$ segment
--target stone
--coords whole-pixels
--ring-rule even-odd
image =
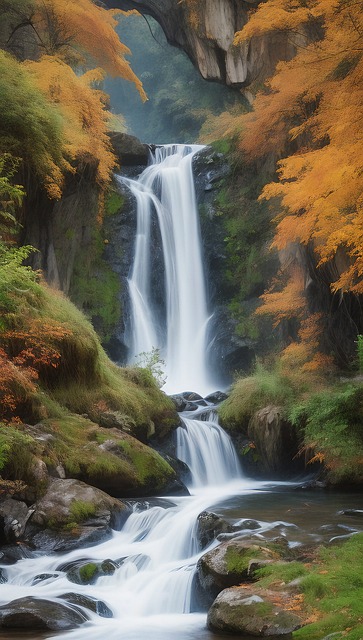
[[[203,398],[208,402],[214,404],[218,404],[228,398],[227,394],[221,391],[216,391]]]
[[[296,471],[296,462],[292,461],[297,454],[299,449],[297,433],[293,426],[283,418],[281,409],[273,405],[269,405],[255,413],[248,426],[248,436],[255,445],[255,451],[259,459],[259,470],[273,477],[286,477],[292,468]]]
[[[233,531],[233,526],[225,520],[213,512],[204,511],[197,517],[197,530],[196,534],[201,548],[208,546],[219,534],[231,532]]]
[[[73,479],[53,479],[50,484],[46,493],[43,497],[34,504],[34,512],[30,519],[31,525],[36,525],[42,528],[49,526],[50,523],[59,528],[64,525],[74,522],[74,517],[72,510],[73,503],[85,504],[95,511],[92,516],[93,521],[98,521],[101,527],[107,525],[112,526],[116,520],[118,515],[127,509],[123,503],[116,499],[111,497],[99,489],[88,485],[81,481]],[[84,516],[83,520],[86,521],[90,516]]]
[[[26,524],[33,511],[29,509],[25,502],[18,501],[11,498],[9,498],[0,502],[0,542],[5,542],[9,543],[18,541],[24,534]]]
[[[141,142],[134,136],[125,133],[115,132],[110,132],[109,136],[115,153],[120,162],[121,166],[146,166],[148,162],[149,152],[149,147]]]
[[[44,554],[55,553],[63,553],[78,549],[85,548],[99,544],[112,537],[112,531],[111,527],[99,526],[94,527],[90,526],[80,526],[70,531],[53,531],[49,529],[30,533],[29,537],[32,544],[38,552],[40,551]]]
[[[101,617],[108,618],[112,618],[113,616],[112,610],[102,601],[87,595],[82,594],[78,593],[66,593],[60,597],[68,602],[68,603],[80,606],[90,610],[97,614]]]
[[[182,394],[177,394],[169,396],[173,402],[175,407],[178,412],[180,412],[184,411],[187,404],[187,401],[183,398]]]
[[[241,521],[237,523],[238,529],[243,530],[256,530],[261,528],[261,526],[258,521],[251,519],[247,519]]]
[[[70,607],[64,604],[39,598],[29,597],[20,598],[0,607],[0,628],[33,630],[42,629],[56,631],[63,631],[75,628],[87,621],[89,619],[84,612],[74,606]]]
[[[199,592],[204,592],[206,600],[212,601],[218,594],[222,590],[252,579],[250,563],[252,561],[256,563],[274,560],[280,560],[282,555],[276,551],[268,548],[265,543],[262,544],[240,540],[233,539],[229,541],[224,542],[201,557],[197,565],[196,580]]]
[[[302,626],[302,621],[296,614],[274,605],[269,599],[237,587],[226,589],[220,593],[214,602],[208,613],[207,620],[207,627],[215,632],[230,633],[242,636],[284,638],[291,637],[291,633]]]

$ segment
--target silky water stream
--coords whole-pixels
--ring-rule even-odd
[[[104,617],[84,610],[89,619],[82,627],[62,633],[0,632],[0,638],[39,640],[52,637],[73,640],[191,640],[209,640],[218,638],[206,629],[206,612],[199,611],[193,588],[193,578],[199,557],[219,542],[213,541],[202,550],[198,535],[198,515],[208,508],[221,515],[238,529],[244,519],[255,518],[260,528],[251,533],[261,540],[284,535],[292,545],[350,535],[362,528],[358,519],[337,515],[339,509],[363,506],[361,498],[353,496],[297,491],[298,484],[257,482],[244,477],[230,439],[219,426],[215,409],[207,405],[181,415],[182,424],[176,431],[176,455],[190,467],[189,496],[132,500],[130,514],[120,531],[114,531],[112,538],[98,545],[62,554],[25,558],[6,568],[8,582],[0,586],[0,605],[28,595],[65,603],[64,594],[83,594],[106,604],[113,617]],[[137,354],[159,348],[166,361],[167,392],[178,392],[192,389],[206,395],[214,386],[207,357],[209,314],[192,173],[192,159],[201,147],[178,145],[168,145],[156,150],[150,165],[137,180],[121,179],[134,194],[137,204],[137,227],[133,265],[129,274],[130,312],[129,338],[131,363]],[[78,585],[68,580],[65,567],[81,559],[100,561],[111,559],[117,567],[113,575],[99,577],[93,585]],[[162,313],[154,300],[150,274],[154,240],[151,231],[152,215],[159,224],[165,275],[165,302]],[[240,530],[239,536],[251,537],[250,530]]]
[[[183,425],[177,429],[177,455],[191,467],[191,477],[189,486],[190,496],[154,498],[131,501],[132,510],[121,531],[114,531],[112,538],[98,545],[65,554],[23,559],[14,565],[5,567],[10,581],[0,588],[1,604],[28,595],[64,602],[61,596],[70,592],[89,596],[106,604],[114,617],[104,617],[85,611],[90,620],[81,627],[61,634],[0,634],[1,638],[39,640],[52,637],[74,640],[144,640],[210,640],[219,638],[206,629],[206,613],[195,611],[198,607],[193,593],[193,577],[199,557],[219,542],[215,541],[202,550],[198,535],[198,516],[202,511],[210,509],[224,517],[238,528],[244,519],[255,518],[260,527],[257,531],[240,530],[239,537],[255,535],[259,541],[284,535],[292,546],[307,542],[327,541],[333,537],[350,535],[362,528],[358,519],[339,517],[336,512],[340,508],[357,507],[357,499],[353,496],[297,491],[298,483],[272,483],[254,481],[244,477],[230,440],[217,423],[215,412],[204,408],[192,413],[181,414]],[[113,575],[100,577],[94,585],[77,585],[67,579],[65,566],[81,559],[100,561],[111,559],[118,567]],[[34,577],[46,574],[51,577],[38,581]]]

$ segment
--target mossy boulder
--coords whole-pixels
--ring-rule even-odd
[[[110,560],[109,561],[99,562],[90,561],[86,562],[77,562],[67,573],[68,580],[76,584],[94,584],[100,576],[113,575],[116,569],[116,565]]]
[[[223,543],[200,558],[198,562],[196,578],[198,590],[206,595],[204,599],[210,602],[224,589],[239,584],[244,581],[252,581],[254,568],[268,562],[280,560],[282,553],[277,550],[256,542],[249,542],[242,540],[232,540]]]
[[[235,587],[223,590],[217,597],[208,613],[207,625],[213,632],[232,633],[240,636],[257,637],[290,638],[291,633],[302,626],[302,620],[295,614],[276,605],[266,597],[262,597],[239,587]]]
[[[34,512],[30,520],[31,524],[43,528],[47,527],[57,529],[81,524],[93,526],[112,526],[116,525],[118,517],[127,510],[126,505],[96,488],[74,479],[53,479],[50,483],[47,491],[43,498],[37,501],[34,506]]]

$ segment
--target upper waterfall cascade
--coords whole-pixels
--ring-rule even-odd
[[[137,224],[133,262],[128,280],[130,303],[130,314],[128,334],[129,350],[129,364],[135,364],[135,360],[141,353],[148,353],[157,348],[166,364],[164,390],[170,394],[190,389],[204,395],[216,389],[208,365],[208,322],[210,318],[207,301],[205,275],[203,265],[198,214],[192,169],[193,156],[204,147],[196,145],[166,145],[156,148],[151,157],[151,163],[136,180],[120,177],[121,181],[127,185],[135,197],[137,206]],[[151,283],[151,258],[155,250],[152,229],[152,220],[155,215],[161,238],[164,269],[165,311],[161,312],[157,307]]]

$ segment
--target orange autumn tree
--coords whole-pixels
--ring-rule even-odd
[[[32,4],[27,3],[23,21],[33,34],[39,53],[37,59],[23,62],[36,85],[57,110],[62,129],[63,145],[63,160],[49,172],[45,184],[49,197],[58,199],[61,195],[65,171],[74,171],[76,165],[89,164],[95,167],[96,180],[102,188],[109,180],[116,163],[107,133],[110,115],[107,109],[108,98],[100,89],[100,84],[107,73],[114,76],[119,76],[132,82],[136,85],[142,99],[146,99],[141,83],[134,73],[125,57],[131,51],[121,43],[115,31],[117,11],[108,11],[89,0],[33,0]]]
[[[240,142],[241,149],[250,157],[255,159],[270,154],[281,158],[278,163],[278,181],[270,183],[264,188],[261,198],[281,203],[273,246],[283,254],[289,254],[290,247],[307,244],[313,250],[318,268],[330,263],[331,290],[342,295],[346,292],[363,293],[363,32],[363,0],[268,0],[251,13],[250,22],[235,36],[235,45],[239,46],[253,36],[279,30],[290,33],[293,41],[298,43],[296,56],[290,62],[281,62],[264,89],[256,98],[253,112],[239,119],[238,126],[243,126]],[[296,294],[296,281],[293,277],[288,284],[277,283],[277,287],[263,296],[264,303],[259,312],[274,314],[278,321],[281,311],[294,313]],[[300,295],[304,296],[305,282],[301,280]],[[299,338],[303,342],[306,338],[303,331]]]
[[[363,134],[363,2],[358,0],[270,0],[259,6],[246,27],[236,35],[236,45],[252,35],[276,29],[304,30],[308,34],[310,25],[319,26],[323,38],[306,44],[290,62],[278,64],[276,75],[268,82],[268,92],[257,96],[253,113],[244,117],[245,129],[241,142],[242,149],[254,157],[271,151],[299,150],[287,155],[278,165],[279,182],[265,186],[263,198],[281,197],[284,214],[278,222],[274,244],[280,251],[292,242],[313,243],[320,265],[334,258],[339,250],[346,252],[349,264],[332,284],[333,291],[363,293]]]

